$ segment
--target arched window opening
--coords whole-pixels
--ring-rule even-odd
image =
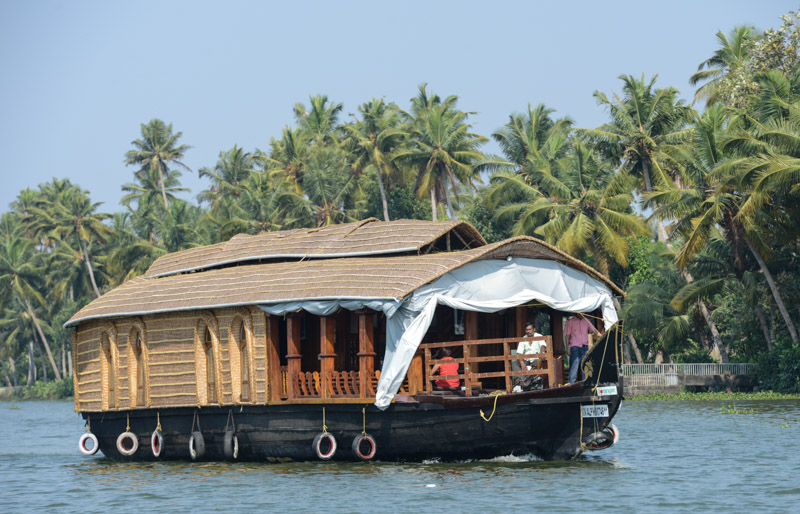
[[[203,342],[203,347],[206,360],[207,390],[208,403],[217,403],[218,401],[216,391],[216,367],[213,348],[212,334],[208,326],[206,326],[204,331]]]
[[[101,366],[101,370],[102,382],[107,393],[107,403],[103,408],[117,408],[116,377],[114,343],[111,339],[108,332],[104,330],[101,337],[101,355],[103,360]]]
[[[241,359],[241,401],[250,401],[251,397],[250,390],[250,361],[248,348],[246,331],[244,323],[241,322],[238,341]]]
[[[141,333],[136,329],[133,339],[132,347],[135,359],[136,367],[136,401],[135,405],[140,406],[144,406],[146,403],[145,386],[145,369]]]

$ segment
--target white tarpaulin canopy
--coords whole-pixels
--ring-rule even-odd
[[[381,410],[388,407],[406,375],[409,364],[432,321],[437,305],[445,305],[456,309],[483,312],[495,312],[536,300],[557,310],[571,312],[591,312],[601,307],[606,329],[618,320],[611,291],[606,285],[582,272],[551,260],[523,258],[510,258],[506,260],[483,260],[469,263],[445,274],[435,281],[416,290],[402,302],[396,299],[362,298],[327,300],[294,301],[259,306],[265,311],[276,316],[301,310],[320,315],[328,315],[340,308],[351,310],[368,308],[385,313],[387,320],[386,349],[375,403]]]

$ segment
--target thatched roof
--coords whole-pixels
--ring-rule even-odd
[[[510,255],[514,256],[555,260],[597,278],[617,294],[623,294],[620,289],[598,272],[540,240],[524,236],[464,251],[431,253],[420,255],[401,255],[256,263],[153,278],[138,277],[109,292],[82,309],[67,322],[66,326],[76,325],[84,320],[152,314],[161,312],[191,310],[274,303],[296,300],[359,299],[400,299],[448,272],[471,262],[484,259],[503,259]]]
[[[417,254],[449,235],[452,249],[468,249],[486,245],[486,241],[471,224],[461,221],[451,221],[433,222],[417,220],[402,220],[382,222],[373,217],[356,223],[343,224],[313,229],[300,229],[278,232],[268,232],[256,235],[239,234],[226,242],[182,251],[163,256],[156,260],[144,276],[151,278],[251,261],[312,259],[398,254]]]

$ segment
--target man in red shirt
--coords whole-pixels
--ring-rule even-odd
[[[440,359],[442,362],[435,364],[431,371],[431,375],[436,374],[437,370],[440,376],[454,375],[458,375],[459,364],[452,358],[450,349],[446,348],[441,348]],[[451,378],[449,379],[441,379],[435,381],[435,385],[439,388],[458,388],[460,384],[460,379],[456,378]]]
[[[582,360],[588,350],[588,336],[591,331],[599,335],[601,333],[586,319],[582,313],[576,313],[576,315],[567,321],[564,327],[564,334],[568,341],[569,353],[569,383],[575,383],[578,378],[578,371]]]

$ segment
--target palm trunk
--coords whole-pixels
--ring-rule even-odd
[[[377,168],[377,178],[382,204],[384,217],[384,221],[390,221],[388,210],[388,204],[384,187],[382,177],[382,168],[379,162]]]
[[[719,332],[704,301],[702,300],[698,300],[698,306],[703,318],[711,333],[712,337],[712,357],[723,363],[727,363],[729,360],[727,351],[726,351]],[[692,283],[693,281],[691,274],[686,271],[683,272],[683,276],[687,283]]]
[[[437,209],[436,198],[435,189],[436,188],[432,187],[430,193],[431,197],[432,213],[432,221],[437,221]]]
[[[159,180],[162,197],[164,204],[165,210],[168,209],[168,202],[165,190],[163,174],[162,166],[160,165],[158,166],[159,176]]]
[[[65,353],[66,353],[63,347],[59,348],[60,360],[62,377],[66,377],[67,376],[66,369],[66,362]]]
[[[30,386],[36,379],[36,372],[34,350],[33,341],[31,340],[28,344],[28,373],[26,386]]]
[[[43,380],[45,383],[49,382],[49,376],[47,370],[47,364],[44,358],[44,354],[42,354],[42,374]],[[35,334],[34,335],[34,339],[36,339]]]
[[[25,298],[25,302],[28,314],[31,317],[51,365],[57,380],[61,380],[62,378],[54,359],[47,340],[36,318],[31,305],[27,298]]]
[[[625,333],[627,340],[627,344],[624,349],[628,349],[629,346],[633,350],[637,363],[641,364],[644,363],[642,356],[635,339],[633,335],[629,331]],[[619,312],[622,310],[618,298],[613,298],[615,309]],[[627,359],[630,360],[630,356],[628,354]]]
[[[72,377],[73,375],[73,365],[72,352],[70,351],[71,352],[67,352],[67,362],[68,376]]]
[[[6,366],[5,362],[3,362],[3,366],[4,376],[8,387],[12,389],[13,385],[11,379],[9,375],[7,366]]]
[[[721,336],[705,304],[702,300],[698,300],[698,305],[702,315],[711,332],[712,338],[712,358],[718,359],[720,363],[725,363],[729,362],[728,354],[722,341]]]
[[[647,192],[652,192],[652,183],[649,170],[649,165],[643,158],[642,163],[643,176],[645,184],[645,188]],[[668,241],[668,237],[662,220],[658,219],[656,223],[657,241],[667,243]]]
[[[778,290],[773,277],[760,253],[752,244],[746,234],[742,230],[742,236],[749,249],[756,259],[767,282],[780,312],[783,317],[793,342],[798,343],[798,333]]]
[[[10,357],[8,357],[8,362],[10,370],[11,368],[11,373],[14,387],[18,386],[18,380],[16,367],[14,359]]]
[[[755,302],[754,308],[755,312],[763,333],[767,346],[768,351],[772,351],[772,340],[770,336],[769,327],[766,320],[763,310],[759,304]]]
[[[90,280],[95,294],[98,299],[101,295],[97,286],[94,273],[92,268],[88,251],[88,247],[85,240],[81,240],[80,242],[87,269],[89,274]]]
[[[450,219],[456,219],[456,218],[452,202],[452,200],[449,194],[448,194],[446,186],[443,188],[445,189],[445,193],[446,201],[448,212]]]

